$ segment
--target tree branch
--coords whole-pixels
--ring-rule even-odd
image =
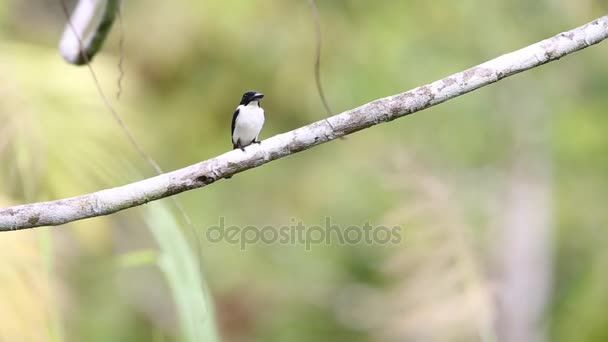
[[[234,150],[219,156],[181,169],[133,183],[84,195],[53,201],[21,205],[0,209],[0,231],[12,230],[52,225],[58,225],[82,219],[110,214],[149,202],[208,185],[224,178],[338,138],[381,123],[390,121],[441,103],[510,76],[558,59],[564,56],[600,42],[608,37],[608,16],[604,16],[588,24],[494,59],[459,73],[403,93],[379,99],[331,117],[273,137],[263,141],[261,145],[254,144],[246,148],[246,152]]]
[[[115,20],[117,14],[120,9],[120,0],[80,0],[76,6],[70,17],[64,0],[61,0],[62,7],[67,17],[67,22],[59,44],[59,51],[66,61],[72,64],[79,65],[83,65],[88,64],[101,48],[106,39]]]

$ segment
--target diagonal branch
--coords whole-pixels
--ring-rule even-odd
[[[107,37],[118,13],[120,9],[120,0],[80,0],[76,6],[72,14],[68,19],[59,46],[60,52],[66,61],[72,64],[79,65],[83,65],[88,64],[101,48]],[[64,0],[62,0],[61,4],[65,12],[68,12]]]
[[[403,93],[379,99],[358,107],[283,134],[264,140],[262,144],[247,147],[246,152],[235,150],[205,161],[174,171],[133,183],[84,195],[53,201],[14,206],[0,209],[0,231],[12,230],[52,225],[58,225],[82,219],[110,214],[149,202],[208,185],[221,179],[310,148],[383,122],[387,122],[441,103],[510,76],[558,59],[564,56],[600,42],[608,37],[608,16],[604,16],[588,24],[494,59],[459,73]]]

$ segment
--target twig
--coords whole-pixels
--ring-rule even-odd
[[[315,0],[308,0],[308,4],[311,10],[311,12],[315,29],[315,52],[314,73],[317,91],[324,107],[327,113],[326,114],[327,116],[331,116],[333,112],[330,108],[323,89],[320,74],[321,59],[322,41],[322,35],[319,15]],[[327,123],[333,131],[334,129],[330,122],[326,120]],[[341,139],[345,139],[342,136]]]
[[[556,60],[582,49],[600,42],[608,37],[608,16],[604,16],[588,24],[494,59],[464,71],[412,90],[373,101],[329,118],[335,129],[333,133],[324,120],[269,138],[260,145],[255,144],[247,147],[246,151],[234,150],[219,156],[181,169],[129,184],[88,194],[54,201],[26,204],[0,209],[0,230],[12,230],[51,225],[58,225],[86,218],[106,215],[190,190],[206,186],[226,177],[260,166],[267,163],[375,125],[405,116],[444,102],[505,78]]]
[[[308,0],[309,7],[310,7],[315,29],[315,55],[314,72],[316,84],[317,89],[322,102],[324,106],[328,116],[332,115],[332,111],[326,99],[322,86],[320,75],[321,54],[322,44],[322,35],[321,31],[319,14],[314,0]]]
[[[124,65],[123,67],[125,52],[124,44],[125,42],[125,33],[122,12],[122,0],[117,7],[117,13],[119,24],[119,32],[120,34],[118,46],[119,48],[119,59],[118,64],[119,76],[117,80],[117,86],[116,99],[119,101],[122,93],[122,81],[124,77]]]

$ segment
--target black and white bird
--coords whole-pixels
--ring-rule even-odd
[[[264,94],[254,91],[249,91],[243,94],[241,101],[233,115],[231,129],[233,148],[234,149],[240,148],[243,152],[245,147],[253,143],[261,143],[258,139],[261,130],[265,121],[264,112],[260,105],[260,101],[264,96]]]

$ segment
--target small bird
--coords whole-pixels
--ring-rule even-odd
[[[260,105],[260,101],[264,96],[264,94],[254,91],[248,91],[243,94],[241,101],[233,115],[231,129],[233,149],[239,148],[244,151],[246,146],[256,143],[260,144],[258,137],[265,121],[264,112]]]

